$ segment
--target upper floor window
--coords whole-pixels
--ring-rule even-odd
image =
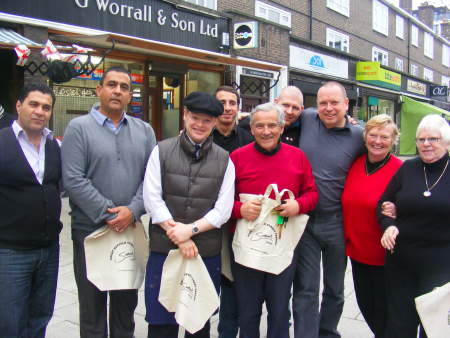
[[[217,0],[184,0],[187,2],[195,4],[201,6],[209,8],[215,10],[217,10]]]
[[[449,77],[442,75],[441,84],[445,86],[450,87],[450,77]]]
[[[403,39],[404,37],[404,20],[402,16],[398,15],[396,15],[396,36],[399,38]]]
[[[288,12],[276,7],[267,4],[259,1],[255,1],[255,15],[264,19],[286,26],[291,27],[291,13]]]
[[[372,17],[373,23],[373,29],[378,32],[388,36],[389,16],[389,11],[388,7],[377,0],[373,0],[373,13]]]
[[[378,62],[383,65],[388,66],[388,52],[377,47],[373,47],[372,52],[372,60]]]
[[[350,12],[349,9],[349,4],[350,0],[327,0],[327,7],[339,13],[348,17],[349,17]]]
[[[396,56],[395,61],[395,69],[403,72],[403,65],[404,67],[403,59],[397,58]]]
[[[432,59],[433,59],[434,50],[433,47],[433,36],[427,32],[424,32],[424,55]]]
[[[425,68],[423,70],[423,78],[428,81],[433,82],[433,71],[431,69]]]
[[[443,44],[442,47],[442,64],[445,66],[450,67],[450,47],[447,45]]]
[[[337,31],[327,28],[326,31],[326,42],[327,46],[347,52],[349,52],[349,36],[341,33]]]
[[[411,44],[414,46],[418,47],[419,45],[419,30],[417,26],[413,25],[411,27]]]
[[[418,66],[414,64],[410,64],[410,74],[414,76],[418,76],[419,74],[419,68]]]

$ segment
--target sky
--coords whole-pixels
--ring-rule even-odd
[[[432,4],[436,6],[442,6],[447,5],[445,6],[450,7],[450,0],[412,0],[413,5],[413,9],[415,9],[422,3],[426,1],[430,4]]]

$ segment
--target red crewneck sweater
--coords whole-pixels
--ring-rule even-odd
[[[392,155],[386,164],[377,171],[370,175],[366,174],[365,168],[366,154],[356,160],[349,171],[344,188],[341,200],[343,209],[343,218],[346,247],[346,254],[351,258],[361,263],[371,265],[384,265],[385,251],[380,242],[382,234],[376,216],[376,210],[377,204],[386,187],[403,162],[399,159]]]
[[[242,203],[239,200],[239,193],[260,194],[264,194],[266,188],[269,184],[276,183],[280,191],[287,188],[293,192],[300,207],[300,214],[308,213],[313,210],[318,200],[318,193],[315,185],[310,163],[304,153],[300,149],[281,142],[280,149],[273,155],[266,155],[255,149],[254,142],[235,150],[230,156],[235,166],[236,178],[236,191],[232,217],[236,219],[242,218],[240,211]]]

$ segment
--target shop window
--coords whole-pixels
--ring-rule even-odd
[[[404,20],[402,16],[398,15],[396,15],[396,36],[401,39],[404,39]]]
[[[242,112],[249,112],[256,106],[263,103],[269,102],[270,96],[270,80],[266,79],[258,78],[247,76],[241,76],[240,81],[239,90],[241,95],[242,101]]]
[[[349,36],[341,33],[337,31],[327,28],[326,31],[326,42],[327,46],[337,49],[342,51],[349,52]]]
[[[184,0],[187,2],[192,3],[197,5],[215,10],[217,10],[217,1],[215,0]]]
[[[220,86],[221,82],[221,78],[219,73],[206,71],[194,70],[190,69],[187,75],[187,94],[188,94],[194,91],[200,91],[207,92],[211,94],[214,94],[216,88]]]
[[[276,7],[267,4],[256,0],[255,5],[255,15],[270,21],[289,27],[291,27],[291,13],[288,12]]]
[[[373,47],[372,52],[372,61],[380,62],[380,64],[387,66],[388,66],[388,52],[379,48],[375,47]]]
[[[395,69],[403,72],[403,65],[404,67],[403,59],[397,58],[396,56],[395,61]]]
[[[442,64],[447,67],[450,67],[450,48],[448,45],[444,45],[443,43],[442,48]]]
[[[433,82],[433,71],[431,69],[425,68],[423,70],[423,78],[428,81]]]
[[[444,76],[442,76],[441,83],[441,84],[450,88],[450,77]]]
[[[434,41],[433,37],[430,33],[424,32],[424,55],[432,59],[433,59],[433,49]]]
[[[373,27],[374,30],[384,35],[388,36],[389,16],[389,11],[388,7],[377,0],[373,0],[373,11],[372,15]]]
[[[413,64],[411,64],[410,67],[410,74],[414,76],[419,76],[419,67],[417,65]]]
[[[417,26],[413,25],[411,27],[411,44],[414,46],[418,47],[419,45],[419,30]]]
[[[327,7],[345,16],[349,17],[349,11],[350,3],[349,5],[350,0],[327,0]]]

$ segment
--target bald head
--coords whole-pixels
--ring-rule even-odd
[[[289,126],[297,121],[300,115],[303,110],[303,95],[299,88],[293,86],[289,86],[282,89],[278,98],[275,99],[275,103],[280,104],[283,108],[285,115],[285,126]]]

